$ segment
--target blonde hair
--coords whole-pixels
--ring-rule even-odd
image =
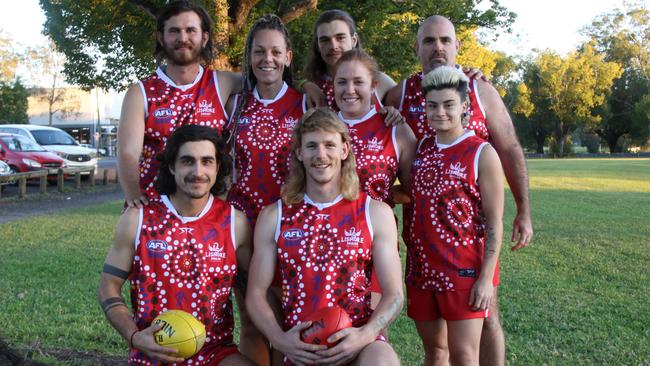
[[[344,144],[348,144],[350,150],[346,159],[342,161],[341,172],[341,195],[348,200],[354,200],[358,198],[360,186],[359,179],[356,170],[356,165],[354,156],[351,147],[351,139],[346,126],[331,109],[324,107],[308,110],[295,127],[293,132],[292,141],[291,168],[286,183],[282,186],[281,193],[282,199],[285,204],[289,205],[298,203],[302,201],[306,190],[306,172],[303,163],[298,160],[295,152],[301,147],[302,141],[302,136],[306,133],[316,131],[323,131],[339,133]]]
[[[421,85],[424,97],[429,91],[433,90],[454,89],[458,93],[461,102],[469,102],[469,78],[459,69],[449,66],[440,66],[435,68],[424,76],[424,77]],[[469,122],[469,117],[466,110],[461,117],[462,126],[466,127]]]

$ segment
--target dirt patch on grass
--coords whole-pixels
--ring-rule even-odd
[[[20,352],[10,347],[4,340],[0,339],[0,366],[46,366],[46,364],[38,361],[33,360],[33,358],[52,358],[57,360],[56,365],[89,365],[108,366],[126,364],[126,357],[115,356],[97,352],[77,351],[66,349],[45,349],[36,344],[27,349]]]

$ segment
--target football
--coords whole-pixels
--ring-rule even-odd
[[[313,344],[324,345],[331,347],[336,344],[327,342],[327,338],[333,334],[341,330],[352,326],[351,320],[348,314],[344,310],[337,306],[333,307],[321,308],[308,316],[304,321],[311,321],[312,325],[303,331],[301,335],[304,342]]]
[[[180,310],[169,310],[159,315],[153,320],[152,324],[162,324],[163,328],[153,334],[155,341],[160,345],[177,350],[176,355],[183,358],[189,358],[196,354],[204,344],[206,336],[206,332],[204,324],[187,312]]]

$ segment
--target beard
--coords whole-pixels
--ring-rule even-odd
[[[181,66],[185,66],[197,63],[199,63],[201,59],[201,53],[203,49],[190,44],[180,45],[176,44],[176,45],[163,44],[164,55],[169,65],[170,64]],[[180,52],[176,50],[183,46],[189,46],[189,52]]]

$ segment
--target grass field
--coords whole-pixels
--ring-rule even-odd
[[[599,364],[632,365],[650,365],[650,206],[650,159],[577,159],[573,160],[533,160],[529,162],[535,233],[534,244],[513,254],[505,244],[501,255],[502,279],[500,302],[508,349],[507,358],[510,365],[590,365]],[[35,348],[43,351],[31,353],[34,357],[49,364],[94,364],[88,361],[72,361],[65,363],[55,358],[41,355],[62,349],[93,352],[113,356],[126,356],[126,346],[105,321],[96,301],[96,287],[103,258],[110,245],[121,202],[113,202],[54,216],[46,216],[0,225],[0,336],[24,354]],[[419,339],[410,320],[403,314],[391,328],[391,341],[405,365],[419,365],[423,357]],[[507,245],[514,210],[512,200],[508,196],[506,221]]]

